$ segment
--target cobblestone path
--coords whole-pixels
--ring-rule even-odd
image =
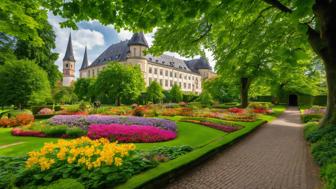
[[[266,124],[242,140],[200,165],[189,170],[176,180],[169,184],[166,188],[177,189],[210,189],[217,188],[240,189],[314,189],[321,188],[318,171],[311,158],[307,144],[304,140],[303,135],[303,126],[300,121],[299,111],[295,108],[288,108],[279,118],[270,123]]]

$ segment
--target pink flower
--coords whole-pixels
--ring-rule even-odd
[[[102,124],[94,124],[89,126],[88,132],[88,136],[92,139],[107,138],[111,140],[115,140],[121,142],[145,142],[145,143],[171,140],[176,138],[176,133],[172,131],[166,130],[151,126],[132,125],[116,124],[110,124],[106,125]]]

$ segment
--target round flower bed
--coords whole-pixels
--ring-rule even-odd
[[[176,138],[176,132],[162,129],[152,126],[131,125],[115,124],[110,124],[108,125],[90,125],[88,131],[88,136],[92,139],[106,138],[112,141],[127,142],[146,142],[144,143],[157,142],[171,140]]]
[[[172,121],[163,119],[153,118],[147,118],[131,116],[119,116],[97,115],[91,115],[87,116],[79,115],[56,115],[49,120],[49,123],[53,125],[66,125],[72,127],[79,127],[85,130],[87,130],[89,125],[94,124],[113,124],[136,125],[143,125],[156,127],[167,130],[172,131],[176,131],[176,123]]]

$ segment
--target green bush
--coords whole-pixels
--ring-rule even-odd
[[[87,131],[83,130],[80,128],[69,128],[67,129],[65,134],[69,137],[71,138],[75,138],[86,135],[87,133]]]
[[[16,175],[24,168],[26,159],[25,158],[9,157],[0,157],[0,188],[5,189],[9,188],[7,189],[15,188],[13,185]]]
[[[321,166],[321,176],[326,184],[326,188],[335,188],[336,184],[336,142],[335,137],[336,139],[336,126],[332,125],[327,125],[318,129],[314,128],[313,123],[311,123],[305,131],[307,140],[312,143],[312,154],[314,159],[317,164]]]
[[[212,106],[213,102],[213,98],[210,93],[206,92],[201,92],[203,93],[199,96],[199,100],[202,106],[204,106],[208,107]]]
[[[27,109],[22,109],[24,110],[11,110],[7,112],[8,117],[15,117],[19,114],[23,113],[32,114],[32,112],[31,111]]]
[[[46,119],[50,118],[54,116],[54,114],[49,114],[51,115],[34,115],[35,119]]]
[[[302,120],[304,123],[311,122],[315,122],[320,120],[323,116],[322,114],[302,114],[301,116]]]
[[[322,168],[321,171],[321,176],[323,177],[327,184],[326,185],[325,189],[335,189],[336,187],[336,164],[335,162],[330,164],[329,164]]]
[[[310,122],[306,124],[304,128],[304,136],[306,140],[312,140],[309,138],[312,138],[312,136],[316,131],[319,127],[318,128],[318,123],[316,122]]]
[[[85,189],[84,185],[79,182],[78,181],[74,179],[69,179],[70,178],[66,179],[60,179],[54,182],[47,186],[38,187],[38,189]]]
[[[48,108],[55,111],[59,111],[61,110],[61,106],[59,105],[44,105],[42,106],[32,106],[31,109],[32,112],[35,116],[41,109],[45,108]]]
[[[42,129],[42,132],[46,134],[47,136],[54,137],[62,137],[60,136],[65,135],[68,128],[68,126],[64,126],[66,125],[62,126],[46,126],[46,127]]]
[[[193,149],[192,147],[185,145],[181,146],[176,146],[170,147],[164,146],[150,151],[148,155],[149,157],[149,159],[153,159],[154,161],[163,162],[175,159],[179,156],[183,155],[192,151]]]

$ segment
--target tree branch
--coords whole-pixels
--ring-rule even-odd
[[[307,31],[309,43],[310,43],[314,51],[321,57],[325,57],[324,50],[324,48],[325,50],[327,45],[326,43],[320,36],[320,32],[319,32],[315,30],[308,24],[306,24],[306,25],[308,29]]]
[[[294,11],[283,4],[278,0],[262,0],[266,3],[271,5],[281,11],[287,13],[291,13]]]

